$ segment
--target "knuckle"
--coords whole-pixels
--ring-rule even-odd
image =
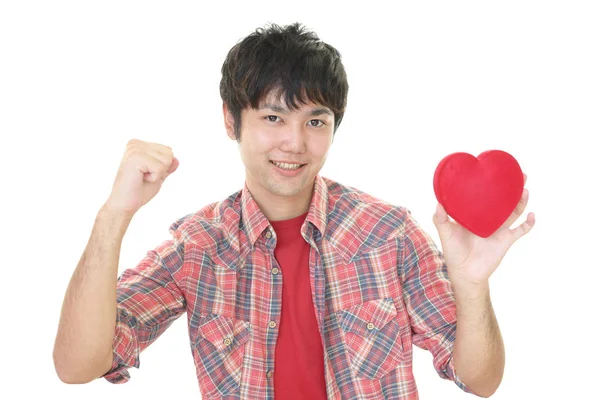
[[[168,155],[172,155],[173,153],[173,152],[172,148],[168,146],[162,145],[159,149],[163,154]]]
[[[127,150],[127,158],[131,158],[138,157],[143,154],[142,153],[139,148],[135,147],[132,147]]]

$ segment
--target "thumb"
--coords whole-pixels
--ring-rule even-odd
[[[169,175],[176,171],[179,165],[179,161],[178,159],[174,157],[172,161],[171,165],[167,171],[168,176]]]
[[[433,216],[433,222],[437,230],[441,240],[443,240],[449,237],[451,233],[452,229],[451,223],[445,210],[443,206],[438,202],[436,209],[436,211]]]

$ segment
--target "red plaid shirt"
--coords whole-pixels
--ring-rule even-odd
[[[442,254],[431,239],[417,224],[407,209],[380,201],[362,192],[317,175],[308,215],[301,228],[302,237],[311,245],[309,261],[312,298],[324,350],[325,379],[328,399],[419,399],[412,371],[412,344],[432,352],[435,369],[442,378],[453,380],[462,390],[469,391],[456,375],[452,355],[456,326],[455,304]],[[242,190],[225,199],[179,219],[170,226],[172,237],[147,254],[137,267],[125,270],[117,282],[117,322],[113,346],[114,356],[113,368],[104,376],[109,382],[122,383],[129,379],[128,367],[140,368],[139,354],[159,337],[178,317],[187,312],[190,344],[203,399],[274,399],[275,350],[281,311],[282,276],[274,255],[277,236],[245,185]]]

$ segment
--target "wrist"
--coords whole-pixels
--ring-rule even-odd
[[[130,213],[125,212],[111,208],[109,205],[106,204],[101,207],[96,216],[96,221],[103,221],[107,222],[112,226],[117,227],[121,230],[126,230],[128,227],[134,215]]]
[[[451,281],[452,288],[456,299],[459,300],[469,300],[484,299],[489,298],[490,291],[489,282],[487,281],[474,283],[474,282],[455,281]]]

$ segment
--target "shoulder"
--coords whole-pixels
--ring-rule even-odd
[[[349,256],[354,256],[378,247],[403,235],[407,221],[410,219],[410,211],[405,207],[393,204],[375,197],[359,189],[336,182],[327,178],[323,178],[328,190],[328,205],[326,237],[333,245],[339,248]]]
[[[402,226],[402,223],[411,212],[405,207],[391,203],[373,196],[359,189],[339,183],[329,179],[323,178],[328,187],[328,216],[333,224],[328,228],[335,229],[340,227],[334,222],[343,222],[349,215],[361,223],[372,223],[385,224],[390,228],[396,229]]]
[[[240,214],[240,200],[241,190],[234,193],[223,200],[211,203],[203,207],[195,212],[186,214],[176,220],[170,225],[169,230],[176,240],[187,245],[194,245],[208,252],[214,251],[217,247],[230,244],[232,239],[232,232],[236,232],[239,226]],[[236,240],[238,235],[233,235]]]

